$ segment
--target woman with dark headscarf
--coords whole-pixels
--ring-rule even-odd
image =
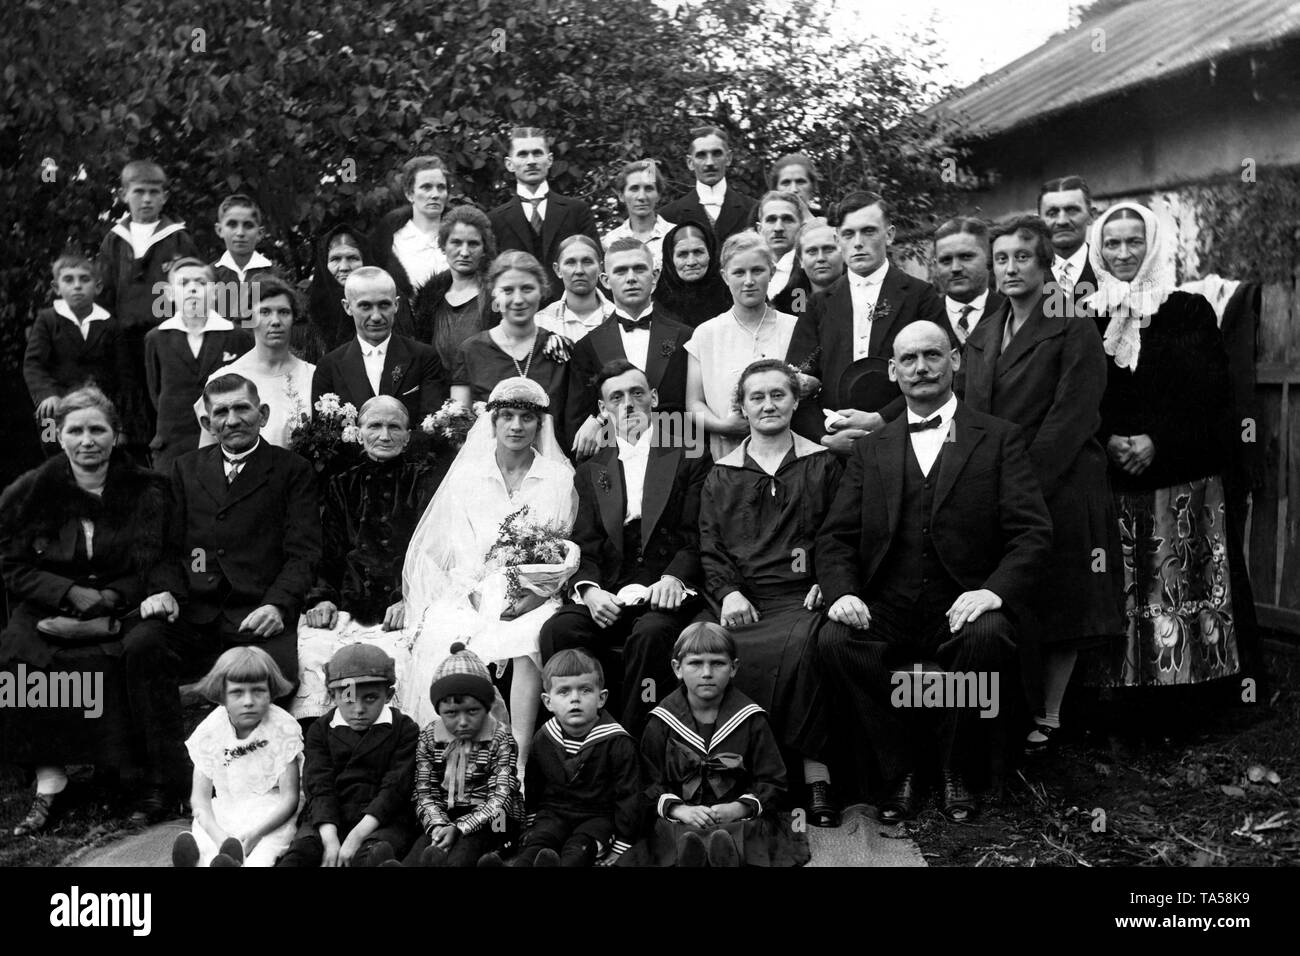
[[[722,278],[717,246],[710,227],[688,219],[675,227],[665,236],[662,247],[663,267],[653,295],[655,303],[689,326],[694,327],[728,310],[732,304],[732,297]]]
[[[346,343],[356,335],[354,320],[344,309],[344,282],[352,272],[364,265],[373,264],[368,236],[352,223],[339,223],[323,233],[316,241],[314,271],[308,291],[308,322],[303,325],[303,331],[311,330],[319,340],[321,352],[313,356],[299,354],[304,360],[316,364],[322,355]]]

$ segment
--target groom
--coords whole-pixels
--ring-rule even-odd
[[[893,790],[880,807],[881,820],[892,823],[915,815],[920,806],[924,710],[904,709],[905,705],[938,709],[938,760],[942,782],[941,809],[955,823],[969,819],[977,808],[966,779],[987,758],[986,736],[1007,711],[995,698],[979,713],[968,696],[950,695],[900,695],[897,668],[905,675],[916,661],[937,662],[947,674],[998,689],[1016,684],[1010,678],[1019,614],[1028,604],[1051,545],[1051,520],[1017,427],[967,408],[952,392],[953,374],[961,359],[945,326],[918,320],[897,333],[888,372],[906,399],[906,413],[854,444],[837,496],[816,540],[817,570],[830,620],[819,633],[819,654],[839,721],[873,752],[880,771]]]
[[[622,671],[620,723],[638,737],[651,709],[677,686],[671,667],[671,647],[681,631],[702,607],[695,594],[703,581],[697,544],[700,492],[712,462],[707,453],[689,458],[683,447],[665,447],[654,442],[660,431],[649,426],[659,397],[643,371],[624,358],[605,363],[596,379],[600,410],[613,421],[617,440],[580,466],[574,479],[580,502],[572,536],[583,552],[573,591],[578,603],[563,607],[543,625],[540,641],[543,661],[564,648],[584,647],[599,659],[611,675]],[[630,585],[641,585],[643,602],[618,592]],[[622,646],[622,666],[613,666],[612,649]]]

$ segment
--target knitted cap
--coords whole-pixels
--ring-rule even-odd
[[[490,710],[495,700],[495,691],[487,668],[477,655],[458,642],[452,645],[450,655],[441,662],[435,671],[430,691],[430,697],[435,707],[440,701],[449,697],[470,696],[481,702]]]
[[[396,682],[395,664],[392,658],[378,647],[364,643],[353,643],[338,650],[326,665],[325,670],[327,687],[332,688],[359,683],[380,682],[391,685]]]

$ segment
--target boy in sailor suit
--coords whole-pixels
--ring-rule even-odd
[[[738,664],[735,641],[721,625],[700,622],[687,627],[675,643],[672,667],[683,685],[652,711],[641,742],[642,772],[647,782],[646,794],[657,817],[647,848],[653,865],[736,867],[742,865],[775,866],[803,865],[810,858],[805,834],[796,832],[788,816],[777,812],[776,804],[787,790],[786,771],[775,736],[761,707],[730,685]]]
[[[575,866],[612,865],[639,836],[641,786],[637,745],[628,732],[602,709],[608,695],[600,662],[582,650],[566,649],[549,658],[543,670],[543,703],[554,716],[536,733],[525,773],[525,805],[529,827],[523,838],[516,866]]]

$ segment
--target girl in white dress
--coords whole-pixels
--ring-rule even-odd
[[[185,744],[195,768],[191,798],[194,817],[193,829],[178,836],[173,847],[173,860],[176,866],[272,866],[293,840],[300,797],[300,779],[303,738],[297,721],[270,701],[285,695],[292,688],[268,653],[255,646],[240,646],[226,650],[196,688],[217,706],[198,726]]]
[[[311,386],[315,366],[296,357],[290,351],[290,335],[295,322],[303,317],[301,300],[293,289],[277,278],[258,279],[259,294],[249,321],[253,323],[254,348],[235,361],[214,371],[208,381],[233,372],[254,382],[262,403],[269,407],[269,418],[261,433],[268,443],[288,449],[292,430],[304,417],[311,417]],[[204,428],[200,435],[199,448],[212,444],[217,440]],[[203,401],[201,396],[195,403],[195,412],[201,422],[204,412]]]
[[[527,520],[569,533],[578,509],[572,468],[556,442],[546,391],[530,378],[516,377],[499,382],[411,539],[403,571],[405,624],[411,640],[412,659],[404,696],[410,714],[423,727],[437,717],[426,691],[439,663],[449,654],[452,643],[462,642],[484,661],[513,660],[509,718],[519,747],[521,768],[531,744],[540,697],[539,629],[560,605],[560,588],[576,570],[580,551],[567,540],[565,561],[523,576],[523,595],[509,599],[505,569],[486,561],[487,552],[497,540],[504,519],[528,506]]]
[[[715,462],[730,453],[749,433],[749,425],[734,405],[734,396],[740,373],[753,362],[765,358],[786,359],[797,318],[775,309],[767,302],[767,290],[775,269],[775,257],[764,239],[755,232],[740,232],[726,239],[720,255],[722,275],[735,301],[731,309],[701,324],[685,347],[689,355],[687,379],[687,408],[709,433],[711,453]]]

